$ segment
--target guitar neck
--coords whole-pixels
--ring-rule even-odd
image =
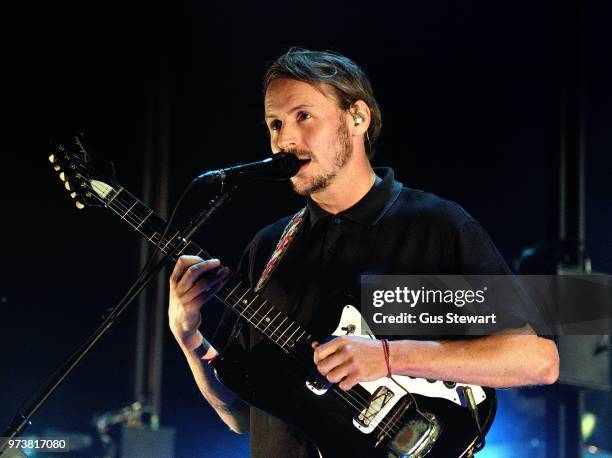
[[[307,341],[312,337],[305,330],[294,322],[284,313],[269,303],[258,293],[251,288],[247,282],[236,276],[231,276],[221,289],[216,296],[224,305],[232,310],[241,318],[249,323],[287,354],[298,342]],[[205,258],[211,258],[208,254],[194,242],[186,240],[177,229],[170,227],[164,239],[159,241],[167,223],[152,210],[122,187],[117,190],[111,188],[103,198],[105,206],[111,210],[151,243],[159,246],[163,254],[176,250],[172,257],[175,262],[182,255],[201,256]],[[101,191],[95,190],[100,195]]]

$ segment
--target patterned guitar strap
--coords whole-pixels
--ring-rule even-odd
[[[267,284],[273,272],[291,244],[301,225],[305,217],[307,207],[304,207],[292,217],[285,228],[275,249],[260,277],[255,288],[256,293],[257,292],[261,291]]]

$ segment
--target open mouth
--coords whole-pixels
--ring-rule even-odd
[[[309,164],[311,160],[312,159],[309,158],[305,159],[300,159],[300,167],[298,173],[304,170]]]

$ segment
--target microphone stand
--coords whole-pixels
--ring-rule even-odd
[[[122,298],[114,307],[94,332],[77,351],[72,354],[45,382],[38,391],[37,395],[28,405],[25,409],[19,409],[7,430],[3,434],[0,444],[0,454],[6,451],[9,440],[21,435],[31,423],[30,419],[38,411],[64,380],[116,322],[117,319],[141,292],[173,258],[176,253],[182,245],[177,243],[174,248],[163,255],[157,263],[149,269],[145,278],[141,281],[136,281]],[[189,224],[184,233],[185,242],[191,240],[197,233],[231,198],[229,191],[225,191],[211,199],[209,208],[203,211]]]

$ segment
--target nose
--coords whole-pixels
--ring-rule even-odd
[[[279,151],[287,151],[296,150],[298,143],[298,136],[296,127],[291,125],[287,123],[283,123],[278,132],[276,138],[276,146]]]

